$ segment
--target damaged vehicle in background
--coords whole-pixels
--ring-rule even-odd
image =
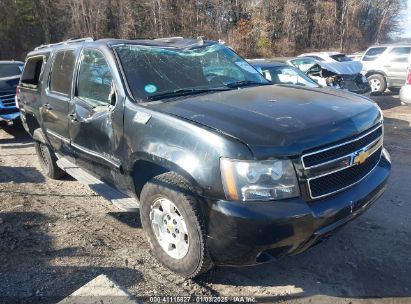
[[[23,69],[24,63],[17,61],[0,61],[0,121],[13,121],[20,117],[20,113],[16,105],[15,98],[16,92],[16,88],[19,82],[20,76]]]
[[[347,90],[354,93],[361,94],[367,94],[371,92],[371,88],[366,77],[361,74],[362,66],[360,62],[351,60],[343,54],[348,60],[347,60],[340,56],[335,58],[339,60],[330,61],[332,60],[326,61],[322,58],[318,59],[313,57],[298,57],[288,60],[287,63],[298,68],[299,69],[322,86],[327,86],[339,89]]]

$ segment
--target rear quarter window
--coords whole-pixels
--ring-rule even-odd
[[[55,54],[51,70],[50,83],[50,91],[53,92],[65,95],[70,95],[71,91],[73,75],[74,67],[76,58],[75,54],[75,50],[63,50],[65,51],[60,51]]]
[[[387,48],[385,47],[376,47],[374,48],[370,48],[365,54],[362,60],[363,61],[373,61],[377,59]]]
[[[42,56],[35,56],[27,59],[24,68],[23,73],[21,79],[21,85],[24,87],[37,88],[42,74],[43,63],[45,62],[45,56],[41,55]]]

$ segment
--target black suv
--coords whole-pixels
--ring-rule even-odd
[[[155,256],[167,267],[185,277],[193,277],[217,265],[247,265],[266,262],[279,257],[300,253],[360,214],[374,203],[383,192],[391,167],[388,153],[383,147],[383,118],[379,107],[366,97],[325,88],[273,85],[230,48],[216,42],[199,39],[170,38],[151,40],[104,40],[82,39],[39,47],[28,54],[19,88],[19,103],[25,128],[33,136],[39,158],[46,175],[52,178],[61,178],[65,170],[98,192],[106,186],[118,192],[110,197],[116,202],[125,202],[130,209],[139,206],[141,222]]]

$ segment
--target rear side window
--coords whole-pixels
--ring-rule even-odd
[[[374,48],[370,48],[365,54],[362,60],[363,61],[373,61],[377,59],[379,55],[381,55],[386,49],[386,47],[376,47]]]
[[[101,52],[96,50],[87,49],[82,52],[82,59],[79,71],[78,79],[77,96],[93,106],[103,105],[109,103],[109,97],[113,79],[109,66]]]
[[[398,48],[394,48],[389,52],[388,57],[390,62],[401,62],[408,63],[410,55],[411,47],[396,47]]]
[[[22,68],[21,64],[15,63],[2,63],[4,64],[0,64],[0,78],[5,78],[10,77],[17,76],[21,74]]]
[[[75,50],[63,50],[65,51],[60,51],[55,55],[53,65],[51,70],[50,87],[50,91],[66,95],[70,95],[73,76],[73,72],[75,63]]]
[[[24,70],[21,78],[21,82],[22,86],[34,88],[38,88],[37,87],[39,83],[43,65],[44,60],[44,56],[35,56],[37,57],[28,58],[24,67]]]

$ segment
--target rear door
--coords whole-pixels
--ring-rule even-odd
[[[363,56],[361,60],[363,66],[362,70],[367,72],[368,71],[374,70],[382,71],[383,69],[382,64],[383,66],[383,60],[380,59],[384,57],[383,53],[387,51],[387,47],[384,47],[380,46],[378,47],[373,47],[369,48]]]
[[[37,120],[39,120],[39,111],[41,107],[40,93],[42,89],[43,85],[44,74],[46,69],[46,65],[50,54],[45,52],[44,54],[36,55],[28,57],[26,60],[20,82],[19,89],[19,95],[15,97],[18,104],[21,112],[24,114],[28,113],[29,114],[34,115]],[[22,115],[23,122],[26,118],[25,115]]]
[[[76,160],[80,166],[89,170],[95,173],[107,181],[111,182],[111,170],[119,170],[120,166],[119,160],[115,157],[115,153],[122,135],[123,119],[123,103],[119,101],[123,99],[118,97],[116,88],[119,84],[116,85],[113,75],[116,71],[115,69],[110,67],[108,61],[102,51],[92,48],[84,48],[81,54],[78,68],[75,95],[71,104],[69,116],[71,146],[76,155]]]
[[[68,146],[70,142],[69,135],[69,117],[68,119],[70,101],[72,97],[72,83],[75,65],[79,50],[78,48],[68,49],[59,50],[53,55],[51,68],[48,76],[47,85],[42,96],[40,114],[43,120],[43,126],[49,140],[55,149],[61,150],[64,145]]]
[[[386,69],[387,76],[389,80],[389,85],[394,87],[398,87],[402,86],[405,82],[406,78],[406,72],[410,62],[411,47],[395,47],[387,53],[385,64],[384,66]]]

